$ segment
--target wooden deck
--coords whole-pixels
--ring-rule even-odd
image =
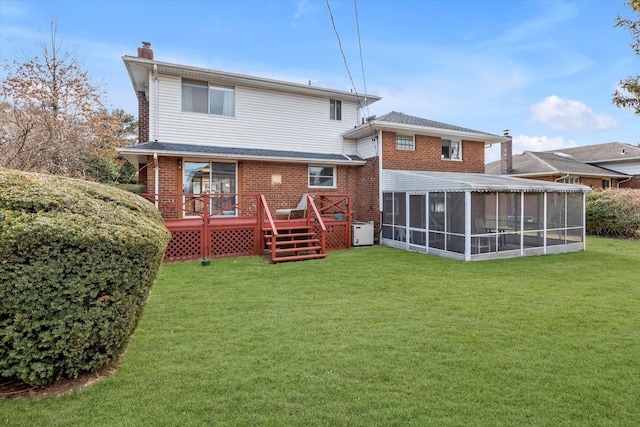
[[[204,213],[188,211],[184,206],[176,206],[176,200],[183,200],[195,197],[202,200],[202,205],[206,207],[214,196],[202,195],[144,195],[148,200],[154,202],[158,200],[171,201],[168,207],[158,203],[159,211],[172,213],[169,218],[165,217],[165,225],[172,235],[164,257],[164,262],[172,262],[216,258],[272,254],[272,262],[278,262],[276,252],[281,252],[288,256],[280,257],[284,261],[312,258],[309,253],[311,248],[323,257],[326,250],[350,248],[351,234],[351,217],[345,214],[337,215],[332,213],[341,202],[345,211],[349,203],[349,196],[343,195],[311,195],[314,204],[307,209],[302,218],[290,219],[274,219],[260,194],[252,203],[249,211],[241,209],[240,203],[233,206],[234,215],[208,215]],[[276,250],[271,244],[274,227],[277,235],[291,233],[293,229],[310,234],[309,246],[299,248],[298,253],[292,255],[283,249],[297,247],[299,243],[283,242],[281,250]],[[229,206],[225,206],[226,211],[230,211]]]

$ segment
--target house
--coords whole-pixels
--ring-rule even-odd
[[[621,181],[611,183],[611,187],[640,189],[640,147],[628,144],[617,142],[607,143],[560,149],[554,151],[568,155],[575,160],[625,175],[629,177]]]
[[[522,154],[512,155],[507,152],[501,152],[501,160],[487,164],[486,173],[496,175],[505,175],[554,182],[575,183],[583,184],[595,189],[618,188],[640,188],[640,148],[625,144],[615,142],[611,143],[561,149],[543,152],[536,152],[526,151]]]
[[[481,188],[473,185],[476,180],[483,179],[485,144],[510,142],[510,138],[394,112],[365,118],[364,110],[381,97],[156,61],[150,44],[144,42],[137,55],[122,57],[139,100],[139,143],[118,150],[139,168],[139,181],[146,186],[148,199],[156,204],[173,236],[167,254],[168,260],[241,255],[271,253],[272,261],[302,259],[324,256],[324,249],[350,247],[351,220],[368,222],[381,231],[380,243],[466,260],[500,256],[530,255],[523,246],[523,192],[534,192],[541,197],[563,197],[565,207],[567,194],[583,196],[584,187],[555,184],[533,186],[524,180],[499,178]],[[544,209],[536,211],[536,253],[549,253]],[[583,224],[573,223],[573,233],[581,237],[555,242],[556,249],[579,250],[583,248]],[[494,195],[484,206],[472,201],[477,191]],[[481,229],[472,225],[472,213],[495,226]],[[430,200],[455,198],[464,193],[463,203],[455,206]],[[502,207],[502,192],[520,195],[511,199],[512,209]],[[455,211],[462,214],[463,229],[451,229]],[[413,208],[421,211],[419,223],[412,223]],[[424,205],[415,204],[414,194],[423,196]],[[566,222],[557,229],[566,236]],[[435,218],[445,214],[441,225]],[[398,203],[387,203],[389,196]],[[399,212],[408,213],[404,221]]]

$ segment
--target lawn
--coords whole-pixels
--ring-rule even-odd
[[[636,425],[640,417],[640,242],[588,238],[586,252],[549,256],[467,263],[380,247],[333,251],[323,260],[271,265],[257,257],[215,260],[206,268],[195,262],[163,265],[138,328],[117,373],[110,378],[73,394],[43,399],[0,401],[0,425],[21,426],[191,426],[213,425],[282,426],[395,426]]]

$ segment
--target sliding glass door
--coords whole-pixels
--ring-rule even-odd
[[[209,205],[209,215],[236,215],[236,207],[235,209],[237,188],[236,163],[206,162],[184,162],[183,192],[185,196],[185,216],[195,215],[204,213],[204,198],[199,195],[207,194],[211,195]]]

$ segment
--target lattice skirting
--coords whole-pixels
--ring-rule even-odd
[[[244,229],[216,229],[210,230],[210,238],[209,242],[210,252],[210,257],[214,258],[253,255],[255,254],[255,228],[246,228]]]
[[[194,260],[202,258],[201,249],[201,240],[202,230],[171,230],[172,237],[171,238],[165,253],[164,261],[167,262],[191,260]]]
[[[326,250],[341,249],[345,249],[349,247],[349,243],[347,242],[346,229],[347,226],[342,224],[338,225],[327,225],[326,242]],[[315,225],[314,230],[318,239],[320,238],[320,227]]]

